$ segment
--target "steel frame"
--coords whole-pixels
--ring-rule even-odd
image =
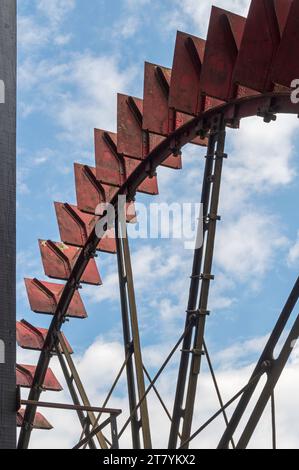
[[[268,402],[271,406],[272,442],[273,448],[277,448],[274,390],[299,335],[299,315],[295,321],[278,357],[274,360],[273,353],[299,298],[299,283],[298,279],[249,382],[228,402],[224,404],[204,337],[207,317],[210,286],[213,279],[212,268],[217,223],[220,219],[218,211],[223,162],[226,157],[225,150],[226,126],[238,128],[240,120],[250,116],[260,116],[267,123],[276,120],[278,113],[299,114],[299,105],[291,102],[288,81],[293,73],[290,66],[284,66],[283,79],[279,79],[283,53],[290,36],[298,29],[299,0],[253,0],[247,19],[218,8],[212,8],[207,41],[182,33],[178,33],[173,71],[150,63],[145,66],[144,100],[118,94],[118,135],[104,131],[95,131],[97,169],[84,167],[84,176],[77,174],[82,166],[76,165],[77,194],[79,199],[87,183],[93,194],[77,206],[93,216],[93,203],[98,200],[112,203],[116,213],[115,233],[125,354],[125,361],[105,401],[103,409],[92,408],[61,332],[71,302],[82,281],[98,285],[102,281],[93,261],[102,240],[95,228],[90,232],[89,219],[78,211],[73,221],[59,218],[61,233],[69,240],[69,230],[80,230],[70,240],[75,244],[61,246],[50,241],[40,243],[46,274],[67,280],[59,300],[39,358],[26,406],[18,447],[28,448],[37,408],[52,355],[56,349],[74,404],[68,408],[77,411],[82,428],[81,440],[74,448],[95,447],[95,437],[102,448],[116,448],[127,427],[131,425],[133,447],[150,449],[152,445],[147,398],[150,391],[154,391],[171,422],[169,449],[176,449],[180,438],[180,449],[188,449],[190,442],[222,413],[227,428],[217,448],[246,448]],[[118,204],[118,196],[126,196],[126,204],[133,204],[137,191],[155,195],[158,191],[156,170],[161,164],[179,169],[181,165],[181,150],[188,143],[205,144],[208,138],[208,146],[201,200],[203,206],[204,228],[204,243],[201,249],[195,249],[184,332],[152,380],[143,363],[132,269],[126,223],[122,224]],[[192,426],[198,381],[203,356],[206,356],[221,409],[192,434]],[[122,374],[126,368],[130,416],[118,433],[116,425],[116,412],[100,425],[99,420]],[[155,385],[181,344],[182,350],[172,417]],[[258,399],[238,442],[235,445],[234,435],[263,374],[267,374],[267,382]],[[267,49],[252,48],[252,38],[258,33],[259,40],[267,43]],[[112,443],[103,436],[102,430],[108,423],[112,428]],[[240,398],[231,419],[227,418],[226,409]],[[145,388],[145,375],[149,381],[149,387]],[[100,219],[105,220],[106,214],[101,212]],[[262,29],[265,22],[266,40]],[[252,61],[247,61],[250,50]],[[82,249],[77,248],[82,238]]]
[[[128,203],[133,201],[138,187],[142,181],[148,177],[149,172],[155,172],[156,168],[168,157],[172,154],[174,148],[180,149],[198,135],[203,135],[216,130],[220,115],[225,124],[236,123],[239,119],[258,114],[267,120],[269,116],[273,117],[273,110],[277,113],[285,113],[299,114],[299,105],[291,104],[289,92],[283,93],[272,93],[242,98],[209,110],[188,122],[162,141],[149,155],[146,159],[142,161],[113,198],[111,202],[117,213],[118,195],[126,195]],[[50,327],[43,351],[41,353],[34,379],[34,383],[29,395],[29,401],[38,401],[41,393],[41,388],[51,357],[51,351],[58,341],[58,334],[63,324],[66,312],[73,296],[79,286],[81,277],[90,259],[94,257],[96,248],[100,240],[94,230],[91,234],[84,248],[80,254],[63,291]],[[28,448],[34,418],[36,410],[36,406],[31,405],[26,407],[23,426],[21,430],[18,446],[20,448]]]
[[[125,350],[125,356],[130,355],[126,366],[128,393],[131,413],[136,408],[136,392],[135,383],[137,383],[139,401],[145,393],[145,384],[139,332],[134,286],[129,244],[126,224],[124,224],[117,218],[115,224],[115,228],[117,248],[117,254],[120,292],[124,342]],[[131,422],[133,445],[136,449],[140,448],[140,437],[139,432],[141,427],[143,437],[144,447],[148,449],[152,447],[147,403],[146,399],[142,401],[140,409],[141,418],[139,422],[136,411]],[[135,364],[133,366],[133,356]]]

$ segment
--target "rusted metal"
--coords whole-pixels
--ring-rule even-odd
[[[206,97],[212,97],[223,101],[227,101],[231,98],[232,77],[239,51],[244,30],[246,19],[240,16],[216,7],[212,7],[209,27],[205,49],[204,60],[201,71],[200,88],[202,99],[202,109],[206,109],[210,107]]]
[[[69,368],[72,377],[84,406],[86,408],[87,414],[89,420],[91,425],[94,426],[96,422],[96,417],[92,409],[89,409],[91,406],[86,392],[75,365],[71,356],[68,352],[67,344],[65,343],[63,335],[59,331],[58,335],[59,345]],[[95,435],[102,449],[107,449],[107,445],[103,434],[100,432]]]
[[[39,240],[39,243],[45,274],[51,278],[64,280],[68,280],[73,269],[81,252],[80,248],[75,247],[61,243],[55,243],[51,241]],[[94,259],[90,259],[88,264],[83,274],[81,281],[83,283],[94,285],[101,285],[102,282]]]
[[[188,114],[196,116],[200,110],[200,83],[201,71],[204,58],[205,42],[203,39],[181,32],[177,33],[175,48],[171,78],[169,97],[169,107],[175,110]]]
[[[82,247],[85,245],[96,223],[99,219],[99,217],[81,211],[75,206],[66,203],[66,204],[56,202],[55,207],[59,228],[61,240],[65,243],[71,245]],[[115,236],[114,229],[107,230],[106,234],[97,247],[98,251],[115,254],[116,250]]]
[[[96,170],[96,179],[102,184],[106,184],[119,187],[125,182],[125,168],[123,159],[117,151],[117,134],[103,130],[95,129],[95,148]]]
[[[39,401],[21,400],[21,404],[26,406],[31,405],[41,407],[39,408],[58,409],[68,411],[80,411],[95,412],[103,414],[110,414],[118,416],[123,412],[119,409],[103,408],[94,406],[76,405],[56,403],[50,403]]]
[[[16,335],[17,333],[17,343],[22,349],[41,351],[44,345],[45,339],[48,333],[48,330],[43,328],[37,328],[32,325],[24,320],[20,320],[22,321],[17,322]],[[73,354],[73,350],[64,335],[64,340],[68,350],[69,354]]]
[[[198,307],[198,313],[195,322],[195,330],[188,387],[185,404],[184,419],[182,431],[182,443],[190,437],[193,418],[198,379],[201,367],[202,353],[204,354],[204,337],[206,320],[208,312],[208,305],[211,280],[213,279],[212,272],[216,230],[218,221],[217,217],[209,217],[205,250],[202,279]],[[226,154],[224,154],[226,133],[222,115],[218,115],[218,128],[216,133],[217,143],[215,155],[215,163],[213,175],[213,188],[212,188],[209,214],[213,214],[218,215],[218,211],[220,194],[223,163]]]
[[[33,425],[33,429],[40,430],[51,430],[54,428],[53,427],[50,423],[41,413],[37,412],[34,421]],[[25,411],[24,407],[23,409],[20,409],[17,413],[17,427],[22,427],[24,418]]]
[[[64,284],[57,284],[41,281],[37,279],[25,279],[25,284],[30,305],[32,311],[37,313],[54,315],[56,310],[64,288]],[[71,302],[67,310],[66,316],[73,318],[78,318],[83,319],[87,317],[87,313],[80,295],[78,291],[75,291]]]
[[[272,81],[276,84],[282,85],[286,87],[290,87],[293,80],[299,78],[299,64],[297,58],[297,54],[299,39],[299,0],[293,0],[290,11],[282,37],[275,60],[274,59],[272,74],[271,73]]]
[[[137,159],[141,161],[148,152],[147,147],[147,142],[146,133],[144,133],[142,129],[143,119],[143,102],[141,99],[121,94],[118,94],[117,115],[117,149],[119,154],[125,156]]]
[[[169,109],[168,102],[171,73],[171,69],[145,62],[144,81],[144,90],[143,107],[144,111],[143,122],[143,129],[150,132],[164,136],[169,135]]]
[[[85,423],[92,424],[93,429],[89,435],[84,424],[82,433],[86,435],[75,448],[92,443],[91,438],[110,423],[112,428],[112,448],[118,448],[118,440],[131,420],[136,443],[140,446],[139,431],[141,426],[145,448],[150,448],[151,440],[146,397],[181,342],[187,338],[190,343],[188,354],[192,358],[187,392],[184,387],[185,406],[179,408],[178,420],[183,416],[182,448],[186,448],[194,436],[190,436],[198,377],[201,366],[201,357],[204,352],[204,334],[210,283],[213,278],[211,273],[222,167],[226,126],[237,127],[241,118],[251,115],[258,115],[268,122],[276,119],[276,114],[284,111],[298,114],[298,106],[294,106],[281,83],[274,80],[274,93],[256,96],[260,91],[244,85],[242,76],[238,78],[236,65],[241,47],[245,23],[245,19],[213,6],[208,36],[206,44],[196,37],[178,35],[176,56],[173,67],[177,69],[171,94],[171,70],[146,63],[144,101],[123,95],[118,95],[118,135],[101,131],[96,136],[97,171],[82,165],[79,172],[78,209],[93,216],[98,202],[111,202],[117,211],[118,195],[126,195],[128,203],[133,202],[138,190],[150,194],[158,194],[156,169],[170,157],[172,166],[178,165],[182,147],[187,143],[202,142],[207,135],[217,135],[217,153],[212,156],[214,173],[211,177],[212,196],[207,202],[210,209],[205,221],[207,237],[204,247],[205,259],[203,273],[196,279],[202,283],[198,310],[189,310],[184,334],[164,363],[147,390],[145,388],[132,273],[128,241],[117,238],[124,331],[127,373],[130,361],[134,356],[128,384],[132,389],[129,394],[130,404],[130,415],[118,437],[114,415],[97,427],[97,421]],[[55,262],[47,253],[45,257],[48,261],[47,272],[54,268],[65,276],[66,284],[55,311],[33,379],[19,440],[19,448],[27,448],[41,392],[41,385],[46,378],[53,349],[59,347],[59,341],[64,342],[60,332],[72,298],[92,261],[100,241],[94,229],[87,231],[85,222],[71,206],[62,204],[59,208],[62,238],[67,238],[69,249],[77,245],[85,248],[77,250],[77,256],[66,257],[60,247],[50,242],[44,242],[47,249],[51,249],[55,255]],[[264,17],[267,30],[265,36],[256,33],[257,51],[252,56],[254,60],[263,59],[258,78],[263,85],[262,92],[273,89],[269,72],[281,37],[285,38],[288,27],[284,28],[288,14],[289,1],[273,0],[259,2],[253,1],[251,8],[253,23],[247,22],[247,31],[257,29],[258,19]],[[238,448],[246,446],[283,369],[290,354],[293,341],[299,334],[299,316],[278,359],[271,366],[259,371],[259,377],[267,370],[268,381],[238,443]],[[183,58],[191,75],[181,73],[183,60],[179,63],[178,56]],[[67,349],[61,357],[73,368]],[[135,372],[139,399],[136,406]],[[75,403],[78,412],[82,412],[83,407]],[[179,104],[177,109],[171,99],[177,100]],[[193,98],[186,96],[188,87]],[[263,39],[267,35],[266,45],[263,49]],[[228,405],[224,405],[220,412],[224,412]],[[193,294],[197,296],[198,291],[195,287]],[[190,344],[193,336],[193,350]],[[249,390],[252,382],[244,390]],[[250,62],[250,52],[247,58]]]
[[[132,339],[129,314],[129,310],[126,285],[126,275],[124,263],[123,251],[120,228],[118,223],[116,220],[115,229],[116,233],[117,253],[119,284],[122,322],[123,337],[126,362],[125,361],[127,382],[128,398],[130,414],[132,416],[131,423],[131,428],[132,444],[134,449],[141,449],[140,430],[140,424],[136,407],[137,403],[136,392],[136,385],[133,360]]]
[[[155,170],[166,158],[170,156],[174,147],[181,148],[192,140],[198,135],[204,133],[213,128],[213,118],[221,112],[226,120],[231,120],[241,116],[255,115],[259,109],[261,104],[268,100],[275,108],[275,113],[286,112],[299,115],[299,105],[291,103],[290,93],[274,93],[264,97],[255,96],[237,100],[209,110],[188,122],[162,141],[160,145],[153,150],[146,160],[141,162],[134,172],[120,189],[111,202],[117,208],[118,194],[126,194],[128,203],[134,199],[138,187],[148,176],[148,168]],[[94,230],[85,247],[81,252],[77,262],[67,282],[53,318],[45,344],[46,348],[41,352],[29,398],[31,400],[38,400],[40,395],[39,387],[45,376],[51,357],[49,351],[51,351],[57,342],[57,335],[64,321],[69,306],[78,285],[87,265],[100,241]],[[33,422],[36,410],[35,406],[27,406],[23,426],[20,433],[18,448],[22,449],[28,447],[31,434],[30,426]]]
[[[76,164],[74,165],[75,173],[77,201],[78,210],[94,215],[96,211],[101,216],[101,205],[110,202],[117,192],[118,188],[109,184],[102,184],[97,180],[96,169],[85,165]],[[133,203],[127,204],[127,222],[134,222],[136,217],[135,207]]]
[[[149,63],[145,63],[144,99],[143,106],[143,128],[147,133],[147,151],[150,152],[161,142],[162,136],[166,136],[173,132],[191,119],[191,116],[169,107],[170,84],[172,71],[164,67]],[[174,153],[164,161],[161,165],[175,169],[182,169],[182,158],[181,153],[174,148]],[[191,143],[198,145],[206,146],[207,140],[198,136]]]
[[[190,353],[191,347],[194,330],[194,322],[192,322],[192,312],[196,312],[200,286],[200,275],[202,271],[202,264],[204,252],[204,242],[201,247],[195,250],[190,285],[185,328],[191,323],[192,327],[185,336],[182,347],[182,351],[178,375],[176,390],[169,441],[168,445],[170,449],[177,449],[178,436],[180,428],[182,415],[183,404],[185,393],[188,370],[190,362]],[[213,181],[214,159],[216,140],[215,134],[211,134],[209,138],[209,142],[207,150],[205,168],[202,185],[201,203],[203,208],[202,216],[205,221],[209,213],[209,204]],[[205,225],[203,234],[205,240],[207,231]]]
[[[299,299],[299,276],[283,308],[264,350],[261,355],[246,389],[241,398],[218,445],[218,449],[224,449],[228,447],[229,440],[236,430],[246,410],[262,376],[267,372],[267,379],[265,384],[250,415],[242,429],[242,433],[237,445],[237,449],[245,449],[250,441],[253,433],[268,403],[280,377],[294,349],[294,345],[298,339],[299,335],[299,315],[296,317],[290,330],[288,323]],[[288,329],[289,333],[282,346],[279,353],[274,360],[275,350],[279,343],[285,330]],[[258,381],[251,380],[256,376],[260,377]]]
[[[133,275],[129,245],[127,230],[123,226],[124,232],[120,232],[122,239],[122,252],[121,256],[123,256],[126,281],[126,285],[128,300],[130,320],[130,324],[132,333],[132,345],[133,349],[136,374],[136,380],[139,400],[144,397],[145,391],[145,382],[142,357],[139,329],[137,310],[135,295]],[[146,449],[151,449],[152,445],[147,401],[145,398],[140,405],[141,425],[144,447]]]
[[[281,33],[284,29],[287,17],[292,1],[293,0],[252,0],[246,23],[233,77],[234,84],[239,86],[238,94],[243,93],[252,93],[253,90],[263,93],[273,90],[273,82],[270,74],[273,61],[277,52],[281,39]]]
[[[176,112],[170,109],[168,104],[171,73],[170,69],[146,62],[145,64],[144,83],[144,97],[143,106],[144,110],[143,121],[143,129],[148,132],[148,151],[151,152],[151,150],[161,142],[162,136],[166,136],[173,130],[168,126],[175,120],[173,116],[170,121],[169,113],[173,114]],[[181,155],[174,156],[174,155],[168,158],[162,165],[174,169],[182,169],[182,159]]]
[[[63,355],[60,344],[56,348],[56,353],[68,388],[72,400],[75,405],[81,405],[79,398],[72,375],[67,366],[65,358]],[[77,415],[81,425],[82,429],[82,435],[88,435],[90,428],[90,423],[87,417],[83,411],[77,410]],[[97,449],[94,439],[90,439],[88,445],[90,449]]]
[[[16,369],[16,374],[17,386],[24,388],[31,388],[33,383],[34,376],[36,371],[36,367],[31,365],[21,365],[17,364]],[[63,389],[50,368],[48,368],[43,382],[41,386],[42,390],[47,391],[45,390],[58,392],[63,390]]]

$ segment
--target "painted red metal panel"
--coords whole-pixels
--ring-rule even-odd
[[[81,251],[80,248],[71,246],[63,243],[55,243],[51,241],[39,240],[39,243],[45,274],[51,278],[64,280],[68,280],[79,256]],[[101,285],[102,283],[95,260],[91,259],[89,262],[81,279],[82,284],[83,283],[94,285]]]
[[[197,115],[200,110],[199,106],[200,88],[200,82],[201,70],[204,57],[205,43],[203,39],[179,31],[177,34],[175,49],[172,72],[171,78],[169,100],[169,107],[187,114],[193,115]]]
[[[58,303],[64,288],[64,284],[57,284],[36,280],[38,279],[25,279],[25,284],[30,305],[32,311],[36,313],[49,314],[54,314],[57,308]],[[69,306],[67,313],[67,316],[73,318],[78,318],[83,319],[87,317],[86,311],[80,295],[78,291],[76,291]]]
[[[110,201],[117,191],[117,188],[110,185],[103,185],[98,182],[96,176],[96,169],[86,165],[74,164],[76,185],[77,203],[78,209],[84,212],[95,214],[95,211],[98,205]]]
[[[204,61],[202,67],[201,80],[201,92],[204,97],[206,95],[224,101],[228,101],[231,95],[232,79],[233,72],[237,58],[244,30],[246,19],[240,16],[216,7],[212,7],[211,15],[208,33],[205,50]]]
[[[76,164],[74,165],[75,171],[77,202],[77,206],[80,211],[94,215],[96,209],[99,205],[110,201],[117,192],[118,188],[114,186],[106,184],[102,184],[97,181],[96,173],[96,169],[85,165]],[[127,220],[128,223],[135,221],[136,214],[133,202],[128,205]],[[100,210],[98,215],[101,215]]]
[[[151,63],[145,63],[144,95],[143,114],[143,129],[147,131],[148,139],[148,152],[150,152],[164,139],[160,136],[168,136],[170,132],[170,127],[171,121],[169,118],[169,113],[175,114],[174,110],[169,109],[168,104],[170,80],[171,78],[171,70]],[[180,155],[176,158],[171,156],[160,166],[163,166],[174,169],[182,169],[182,159]]]
[[[293,1],[294,0],[274,0],[274,5],[277,18],[279,27],[280,35],[282,38],[287,21]]]
[[[36,369],[36,366],[26,365],[16,365],[16,381],[18,386],[25,388],[31,388]],[[47,371],[44,382],[42,388],[45,390],[58,392],[64,390],[56,378],[52,370],[49,368]]]
[[[56,202],[55,206],[61,239],[64,243],[81,247],[85,246],[86,243],[99,218],[93,215],[81,211],[75,206]],[[114,228],[107,232],[107,235],[100,242],[98,246],[98,251],[109,253],[116,253],[116,245]]]
[[[24,349],[40,351],[43,349],[44,344],[48,331],[47,329],[41,328],[37,328],[32,325],[23,319],[22,321],[16,323],[17,342],[20,347]],[[66,344],[69,352],[72,355],[73,351],[70,345],[64,335],[63,335]]]
[[[299,62],[298,58],[299,40],[299,0],[293,0],[289,15],[279,48],[278,49],[277,55],[274,61],[272,73],[271,72],[272,81],[276,84],[282,85],[286,87],[291,87],[291,82],[295,79],[299,79]]]
[[[38,430],[51,430],[54,428],[53,427],[49,422],[41,413],[37,412],[36,412],[34,421],[33,425],[33,429]],[[17,413],[17,427],[22,427],[25,413],[25,409],[20,409]]]
[[[143,115],[143,100],[125,95],[118,94],[117,119],[117,145],[118,153],[122,155],[140,160],[143,160],[144,150],[144,140],[145,134],[142,129]]]
[[[292,0],[256,0],[252,0],[236,65],[233,77],[233,82],[259,92],[265,92],[273,90],[273,83],[270,76],[270,72],[273,60],[276,54],[281,38],[280,30],[284,29],[286,19]]]
[[[171,156],[166,159],[163,166],[173,169],[182,169],[182,158],[179,154],[178,156]],[[155,134],[149,133],[149,152],[150,152],[160,144],[165,138],[165,137]]]
[[[171,75],[171,69],[145,62],[144,81],[144,89],[143,112],[143,129],[150,132],[164,136],[169,135],[169,111],[168,102],[169,90]]]
[[[157,195],[159,194],[157,177],[153,176],[152,178],[148,178],[139,186],[138,191],[146,194],[153,195]],[[137,160],[132,158],[124,157],[126,169],[126,177],[128,178],[138,166],[140,162]]]
[[[124,163],[117,151],[117,134],[103,130],[95,129],[95,147],[96,169],[96,177],[99,182],[102,183],[119,187],[125,182]]]

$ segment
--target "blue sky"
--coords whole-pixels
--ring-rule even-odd
[[[116,92],[142,97],[144,60],[171,67],[176,33],[178,29],[200,36],[206,35],[211,1],[101,0],[19,0],[18,186],[18,318],[25,318],[37,326],[48,326],[49,317],[31,314],[23,284],[23,276],[44,279],[37,242],[39,238],[59,241],[53,201],[75,203],[73,162],[94,165],[93,127],[116,130]],[[228,147],[229,159],[225,164],[220,210],[222,221],[219,226],[214,269],[216,277],[211,293],[211,316],[208,323],[207,340],[219,367],[250,365],[259,353],[298,274],[299,245],[298,202],[298,120],[293,116],[280,116],[277,123],[266,125],[256,117],[243,121],[240,131],[228,131]],[[186,306],[192,253],[184,250],[183,241],[147,240],[133,240],[132,252],[142,339],[151,370],[155,370],[182,332]],[[104,285],[100,287],[84,287],[82,294],[89,316],[84,322],[73,321],[65,327],[67,336],[78,356],[78,362],[83,368],[90,350],[100,344],[107,355],[111,351],[106,343],[120,349],[121,337],[116,265],[113,255],[100,254],[98,261]],[[184,170],[179,172],[163,169],[159,171],[160,195],[155,202],[199,202],[204,150],[190,145],[184,151]],[[250,1],[221,0],[212,3],[245,15]],[[151,197],[138,195],[138,201],[150,203]],[[174,386],[176,376],[174,371],[171,379]],[[86,381],[90,380],[85,367]]]

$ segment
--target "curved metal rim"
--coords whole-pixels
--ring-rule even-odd
[[[266,116],[272,114],[299,114],[299,104],[292,104],[289,92],[278,92],[245,97],[228,102],[206,111],[195,117],[164,139],[139,165],[112,199],[111,203],[116,209],[119,195],[126,195],[128,202],[134,200],[138,186],[150,175],[175,151],[179,150],[192,141],[202,131],[209,132],[213,131],[213,120],[216,116],[223,115],[227,124],[249,117],[255,116],[259,113]],[[94,229],[85,245],[82,249],[77,261],[65,286],[52,321],[44,344],[44,348],[40,355],[29,397],[29,401],[37,401],[41,390],[40,386],[43,382],[45,374],[50,362],[51,352],[57,341],[57,336],[63,323],[68,308],[74,294],[78,287],[81,278],[89,261],[94,255],[97,246],[100,241]],[[23,433],[28,432],[34,419],[36,406],[27,406],[19,441],[22,449]]]

